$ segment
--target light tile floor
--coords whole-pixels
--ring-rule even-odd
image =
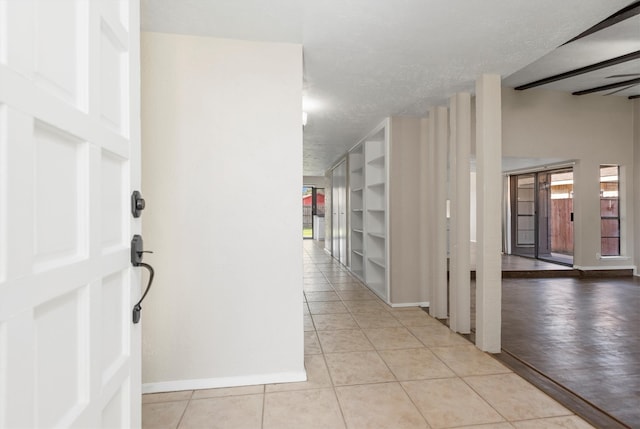
[[[306,382],[188,391],[142,395],[143,428],[307,429],[316,428],[376,429],[451,428],[455,427],[497,429],[592,428],[588,424],[491,357],[448,329],[419,308],[391,308],[380,300],[312,241],[304,241],[304,313]]]

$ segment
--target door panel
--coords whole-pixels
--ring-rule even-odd
[[[36,415],[35,427],[65,427],[72,424],[83,407],[82,403],[87,400],[90,387],[90,380],[84,376],[88,371],[89,362],[84,357],[88,355],[89,322],[87,312],[81,310],[88,307],[87,297],[88,285],[83,285],[34,308],[34,317],[35,331],[34,342],[36,346],[35,361],[35,395]]]
[[[87,52],[85,44],[89,39],[89,28],[86,24],[90,18],[88,1],[66,1],[28,0],[27,3],[33,3],[34,17],[34,35],[35,47],[33,61],[34,68],[33,73],[35,83],[66,102],[84,111],[87,111],[87,83],[88,79]]]
[[[129,258],[129,236],[140,231],[140,220],[132,220],[128,205],[129,193],[140,184],[139,97],[139,33],[128,33],[127,28],[139,28],[139,5],[138,1],[38,0],[0,0],[0,183],[0,427],[138,427],[140,423],[140,328],[131,324],[131,309],[140,294],[139,274],[131,269]]]
[[[40,271],[62,265],[73,260],[84,259],[87,255],[86,243],[88,219],[88,196],[85,184],[88,183],[88,145],[80,139],[41,121],[35,120],[34,124],[33,137],[35,187],[34,192],[34,271]]]
[[[531,257],[535,256],[535,175],[529,174],[525,175],[511,176],[512,226],[512,253],[518,255]]]
[[[539,217],[539,243],[538,258],[553,262],[571,265],[573,264],[573,223],[572,219],[573,209],[573,169],[563,169],[539,173],[539,203],[544,217]]]
[[[537,241],[537,258],[549,258],[551,255],[551,232],[553,227],[550,223],[551,220],[550,199],[551,178],[549,172],[542,172],[537,174],[538,189],[537,200],[537,222],[538,226]]]

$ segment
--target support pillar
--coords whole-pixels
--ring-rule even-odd
[[[434,175],[432,185],[432,191],[434,196],[433,203],[434,212],[432,216],[434,251],[431,257],[433,262],[432,293],[430,304],[430,314],[434,317],[442,319],[448,317],[447,298],[447,227],[446,210],[447,186],[448,124],[448,108],[440,106],[432,110],[433,143]]]
[[[499,75],[488,74],[480,76],[476,83],[476,156],[477,178],[477,233],[478,237],[477,250],[476,293],[476,344],[481,350],[493,353],[499,353],[501,349],[501,205],[502,195],[501,164],[502,152],[501,97],[501,79]]]
[[[419,194],[420,204],[420,220],[419,224],[420,242],[420,270],[421,296],[425,302],[431,300],[431,284],[430,277],[431,273],[430,262],[430,225],[429,225],[431,201],[429,175],[429,132],[431,128],[429,118],[425,118],[421,119],[420,141],[420,190]]]
[[[450,231],[449,296],[449,325],[452,330],[465,334],[470,333],[470,160],[471,124],[470,93],[458,93],[450,98],[450,134],[449,157]]]
[[[435,308],[436,303],[435,278],[435,256],[436,252],[435,239],[435,226],[433,220],[435,216],[435,207],[433,202],[436,197],[435,192],[436,172],[436,153],[435,148],[436,134],[435,119],[436,113],[436,108],[430,108],[427,120],[426,159],[425,169],[426,171],[426,182],[427,186],[426,191],[428,202],[425,221],[427,242],[426,243],[426,276],[428,284],[429,296],[429,313],[432,317],[436,317]]]

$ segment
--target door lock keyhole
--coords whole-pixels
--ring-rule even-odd
[[[131,196],[131,211],[134,218],[140,217],[142,210],[145,210],[146,203],[144,199],[139,191],[135,190]]]

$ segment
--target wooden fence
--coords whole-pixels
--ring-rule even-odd
[[[311,205],[303,205],[303,229],[312,228],[313,224],[312,207]]]

